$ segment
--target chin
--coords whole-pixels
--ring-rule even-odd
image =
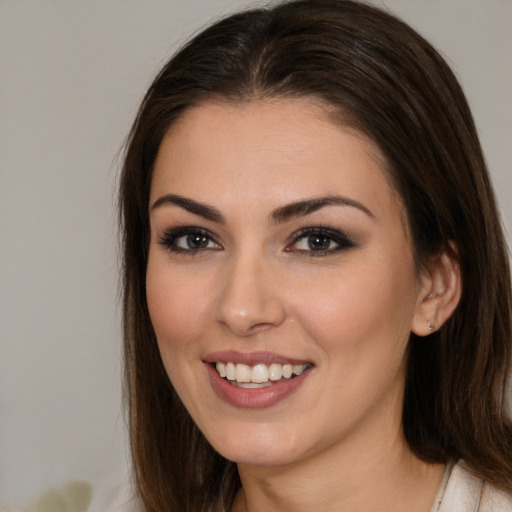
[[[224,430],[223,435],[217,435],[207,436],[214,449],[227,459],[238,464],[260,466],[278,466],[290,463],[300,457],[299,448],[304,441],[301,437],[278,425],[271,426],[258,424],[248,426],[237,425]],[[301,443],[296,442],[301,438]]]

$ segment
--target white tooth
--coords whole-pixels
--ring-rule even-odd
[[[242,364],[237,364],[236,367],[236,381],[240,383],[242,382],[246,382],[246,383],[251,381],[251,369],[248,365]]]
[[[219,374],[222,378],[226,377],[226,366],[224,363],[218,362],[216,364],[216,369]]]
[[[269,381],[269,370],[265,364],[257,364],[252,368],[251,373],[251,382],[256,383],[263,383]]]
[[[305,365],[293,365],[293,374],[297,375],[298,376],[302,374],[305,369]]]
[[[229,361],[226,365],[225,370],[226,368],[226,378],[231,381],[237,380],[236,379],[236,368],[234,364],[230,362]]]
[[[271,381],[276,381],[281,379],[282,377],[282,365],[280,364],[274,363],[270,365],[269,370],[269,377]]]
[[[284,366],[283,364],[282,371],[283,377],[287,378],[291,378],[293,372],[293,368],[291,364],[285,364]]]
[[[252,383],[254,382],[246,383],[239,383],[235,381],[233,384],[234,385],[241,388],[252,389],[258,389],[270,386],[272,386],[272,382],[268,381],[264,383]]]

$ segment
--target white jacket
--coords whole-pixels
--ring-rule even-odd
[[[430,512],[512,512],[512,492],[508,493],[500,490],[470,473],[466,468],[463,462],[460,462],[447,471],[436,500]]]

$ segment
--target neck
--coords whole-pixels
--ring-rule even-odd
[[[428,512],[434,500],[444,472],[444,466],[425,463],[413,455],[400,432],[391,443],[376,439],[363,438],[361,443],[350,443],[350,449],[346,446],[331,447],[323,452],[285,466],[273,467],[258,467],[239,465],[239,471],[243,489],[235,501],[232,512],[255,512],[261,510],[307,512],[318,510],[325,512],[380,512],[384,511],[403,512]]]

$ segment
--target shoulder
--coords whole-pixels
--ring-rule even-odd
[[[512,512],[512,492],[505,492],[495,487],[469,472],[463,462],[454,465],[447,483],[439,510],[439,512]]]

